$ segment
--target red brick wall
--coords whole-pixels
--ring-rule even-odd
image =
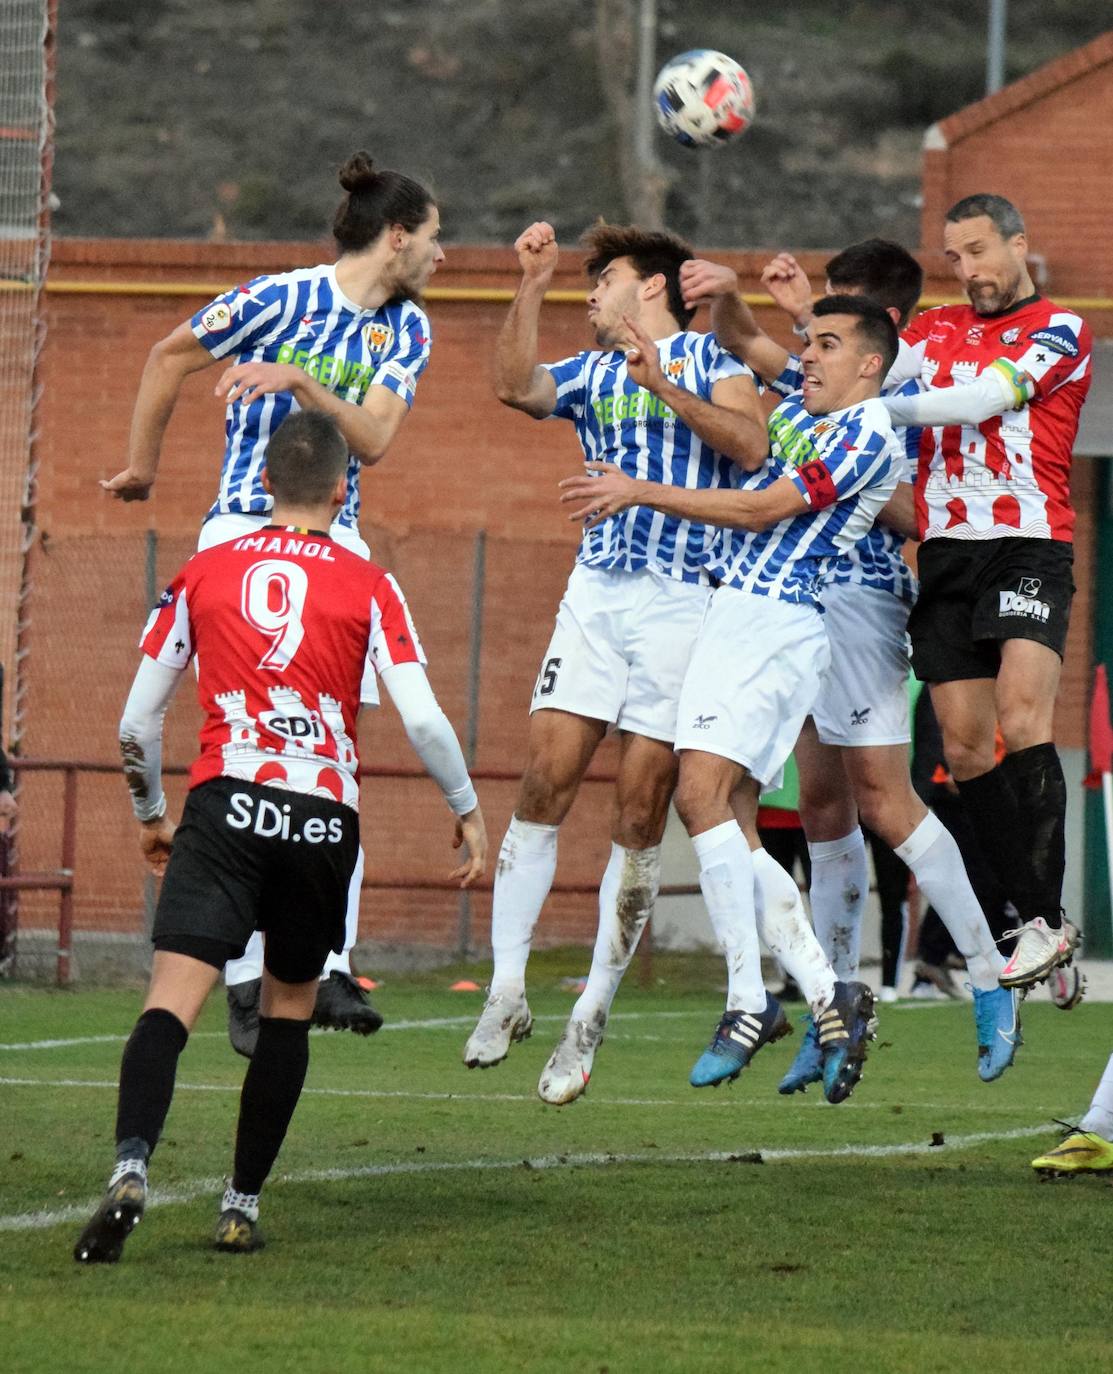
[[[53,279],[56,284],[201,283],[198,295],[63,293],[49,294],[38,519],[43,538],[36,552],[27,755],[115,761],[115,725],[136,661],[135,641],[145,615],[147,531],[156,531],[160,583],[188,556],[215,489],[222,446],[222,408],[212,396],[216,367],[188,379],[169,432],[152,501],[126,506],[105,498],[95,484],[123,467],[131,405],[147,350],[218,288],[267,270],[320,261],[325,251],[312,245],[222,245],[64,241],[56,245]],[[478,758],[479,765],[517,771],[524,756],[529,693],[578,537],[556,504],[556,482],[580,462],[570,426],[529,420],[498,405],[490,389],[490,359],[505,304],[435,301],[429,305],[436,343],[414,407],[383,465],[363,475],[365,532],[377,557],[398,572],[426,642],[434,686],[462,736],[466,727],[468,646],[475,534],[488,531]],[[123,783],[114,776],[83,779],[76,895],[79,927],[140,929],[142,880]],[[395,878],[436,878],[451,867],[450,822],[431,782],[379,780],[368,783],[362,811],[370,874]],[[450,892],[412,891],[364,894],[364,937],[451,945],[456,937],[457,897]],[[1089,469],[1080,465],[1079,600],[1063,697],[1062,739],[1080,743],[1088,666]],[[607,788],[587,786],[562,834],[559,881],[595,883],[608,854]],[[38,777],[26,781],[21,845],[24,868],[45,869],[58,865],[60,792],[57,780]],[[453,249],[437,286],[513,288],[515,263],[510,251]],[[391,706],[365,716],[359,735],[364,762],[409,765],[413,760]],[[542,942],[588,941],[595,927],[592,898],[553,897],[540,933]],[[555,303],[545,308],[541,344],[543,357],[565,357],[586,342],[582,307]],[[197,720],[187,683],[167,729],[167,761],[185,763],[191,756]],[[481,788],[495,847],[513,807],[516,786],[502,781]],[[23,923],[43,926],[53,919],[57,899],[38,895],[23,898]],[[749,289],[757,290],[758,254],[731,255]],[[487,938],[488,898],[475,900],[474,939]],[[572,255],[557,286],[583,286]],[[804,259],[818,286],[827,254],[807,254]],[[951,293],[950,281],[936,278],[927,287],[932,295]],[[613,762],[605,745],[598,766]]]
[[[948,147],[924,153],[922,244],[932,250],[940,247],[943,217],[949,206],[966,195],[981,192],[1000,194],[1013,201],[1024,213],[1031,249],[1047,258],[1049,295],[1090,298],[1113,296],[1113,221],[1109,213],[1109,189],[1113,181],[1113,34],[1109,34],[941,123],[940,129]]]

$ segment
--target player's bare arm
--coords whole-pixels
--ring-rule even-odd
[[[522,272],[521,284],[497,338],[495,361],[495,392],[502,403],[538,419],[548,417],[556,406],[557,390],[552,375],[538,363],[538,324],[541,307],[558,260],[558,246],[552,225],[536,221],[519,236],[514,245]]]
[[[761,377],[770,379],[780,375],[787,365],[790,354],[759,327],[751,310],[740,294],[736,272],[728,267],[700,259],[694,259],[681,266],[680,279],[686,305],[693,309],[704,304],[710,306],[712,330],[721,346],[739,358]]]
[[[226,369],[217,383],[214,394],[228,402],[239,401],[248,404],[264,393],[290,392],[301,408],[323,410],[335,420],[352,452],[364,466],[372,466],[383,457],[408,411],[404,400],[384,386],[370,386],[362,403],[358,404],[340,398],[295,365],[248,361]]]
[[[918,535],[913,483],[900,482],[886,504],[882,508],[876,517],[879,522],[907,538],[916,539]]]
[[[647,506],[665,514],[716,526],[761,531],[789,517],[807,512],[809,505],[790,477],[782,477],[761,491],[713,490],[694,490],[630,478],[611,463],[592,462],[585,464],[585,473],[560,482],[562,504],[572,505],[569,520],[585,520],[589,529],[632,506]]]
[[[211,364],[215,359],[196,339],[189,325],[186,321],[153,346],[146,361],[133,411],[129,441],[127,467],[112,478],[100,481],[101,488],[117,499],[127,502],[146,500],[156,478],[163,438],[183,382],[187,376]]]
[[[791,319],[795,328],[802,332],[812,319],[813,293],[809,279],[802,268],[791,254],[783,252],[776,255],[763,270],[760,280],[775,302]]]
[[[624,320],[624,327],[633,344],[626,354],[629,379],[662,399],[698,437],[746,471],[753,471],[761,466],[768,454],[768,433],[755,386],[748,376],[724,378],[713,386],[710,402],[672,383],[663,372],[656,342],[628,315]]]
[[[459,881],[460,887],[467,887],[484,875],[486,865],[488,844],[484,820],[481,810],[478,805],[466,815],[457,818],[453,848],[465,848],[466,861],[450,873],[451,880]]]

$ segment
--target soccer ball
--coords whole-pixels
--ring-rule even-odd
[[[658,122],[667,133],[683,145],[690,147],[707,147],[731,140],[744,132],[752,122],[755,110],[753,87],[747,72],[739,63],[717,51],[700,49],[683,53],[671,59],[659,72],[654,85],[654,99]]]

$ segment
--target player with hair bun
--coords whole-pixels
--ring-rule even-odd
[[[336,262],[258,277],[217,297],[152,347],[142,375],[132,417],[127,467],[100,486],[124,502],[147,499],[156,477],[164,434],[186,377],[219,361],[227,363],[215,391],[226,403],[225,445],[218,493],[201,526],[199,550],[251,532],[267,523],[273,500],[261,480],[267,441],[286,416],[302,407],[318,409],[334,419],[349,448],[345,500],[329,532],[337,541],[366,559],[371,554],[358,529],[360,468],[377,463],[384,455],[414,399],[416,385],[428,361],[431,339],[428,319],[417,301],[443,257],[438,207],[428,189],[400,171],[376,168],[369,154],[358,150],[340,167],[339,182],[345,193],[332,220],[338,255]],[[363,851],[351,887],[347,947],[326,964],[316,1015],[317,1024],[370,1034],[383,1022],[351,975],[349,951],[356,938]],[[243,958],[226,970],[233,1046],[250,1057],[255,1042],[262,955],[257,937]],[[368,671],[361,690],[364,704],[379,703],[375,675]]]

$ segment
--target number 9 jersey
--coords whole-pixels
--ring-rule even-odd
[[[219,775],[292,790],[358,807],[356,724],[364,663],[369,660],[378,672],[397,664],[427,662],[402,592],[390,573],[354,554],[323,533],[298,528],[270,526],[195,554],[163,593],[144,630],[140,646],[155,662],[183,671],[196,656],[199,700],[205,716],[200,735],[201,753],[189,771],[191,788]]]

